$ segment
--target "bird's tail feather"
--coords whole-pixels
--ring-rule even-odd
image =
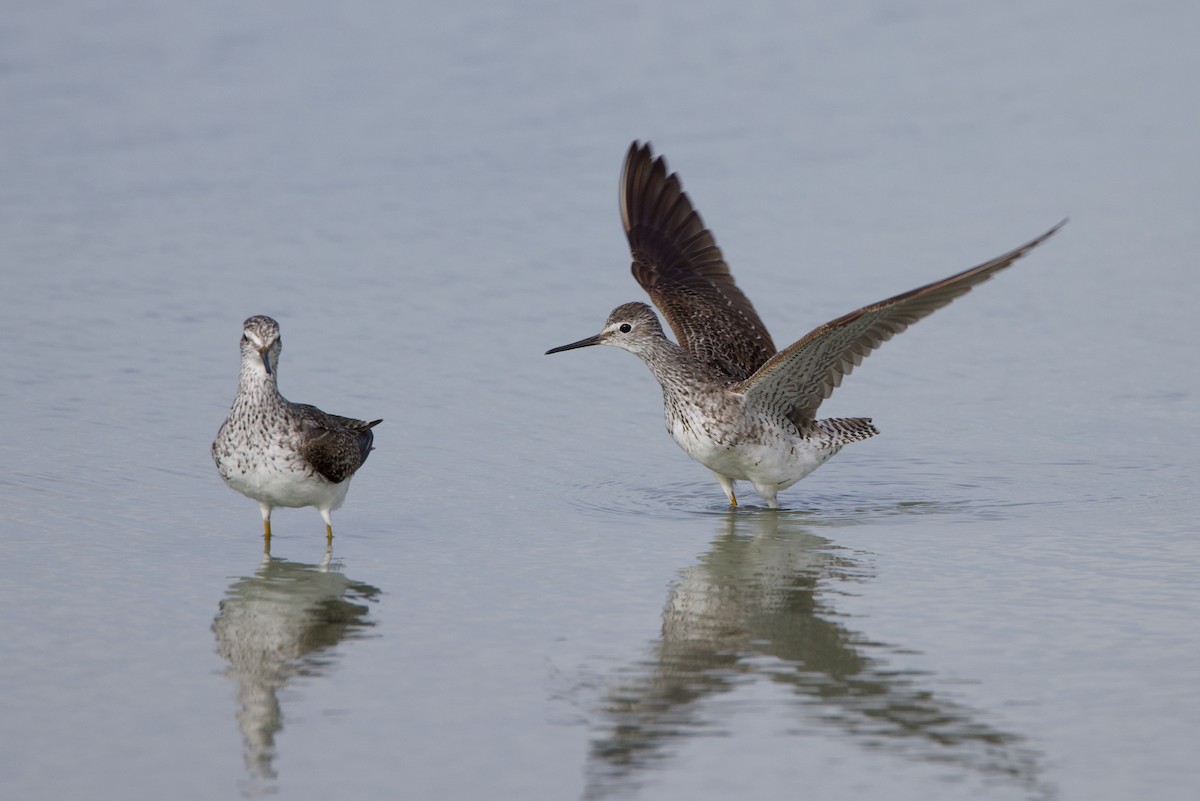
[[[880,433],[873,424],[871,418],[829,418],[815,421],[811,425],[816,435],[822,439],[827,440],[832,444],[839,446],[867,439]]]

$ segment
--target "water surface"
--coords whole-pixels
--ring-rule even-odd
[[[1196,525],[1195,269],[1197,13],[1188,6],[1025,2],[985,8],[882,3],[824,9],[785,4],[572,4],[215,3],[187,6],[128,1],[102,5],[13,3],[0,20],[0,339],[5,576],[0,583],[0,792],[4,798],[770,798],[804,794],[831,799],[1191,799],[1200,785]],[[630,276],[614,198],[620,161],[632,138],[648,138],[669,157],[778,344],[852,309],[991,258],[1070,216],[1062,233],[1005,274],[884,346],[821,409],[830,416],[873,416],[882,436],[852,447],[781,497],[786,510],[726,509],[719,486],[665,436],[654,379],[628,354],[600,348],[544,358],[546,348],[595,333],[612,306],[643,297]],[[264,558],[257,505],[222,486],[207,450],[234,394],[241,320],[261,312],[283,325],[282,392],[339,414],[382,419],[373,453],[337,514],[331,555],[316,510],[277,510],[271,556]]]

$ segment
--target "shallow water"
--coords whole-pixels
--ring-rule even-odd
[[[14,4],[0,19],[0,236],[5,577],[0,583],[0,796],[7,798],[673,798],[780,797],[935,799],[1191,799],[1200,785],[1196,509],[1197,376],[1194,339],[1197,74],[1191,7],[1024,3],[994,8],[700,4],[455,5],[222,3],[186,7],[125,3]],[[664,434],[656,385],[633,357],[607,348],[542,357],[545,349],[595,333],[611,308],[642,295],[630,276],[614,198],[621,157],[636,136],[667,154],[779,345],[841,313],[998,255],[1070,215],[1066,229],[1016,267],[883,347],[821,409],[830,416],[873,416],[882,436],[848,448],[765,511],[743,485],[743,508],[727,510],[719,486]],[[332,555],[314,509],[276,511],[271,557],[264,557],[257,505],[222,486],[207,450],[235,392],[241,320],[269,313],[283,325],[282,392],[339,414],[386,420],[335,524]]]

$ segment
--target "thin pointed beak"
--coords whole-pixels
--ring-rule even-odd
[[[545,355],[549,355],[555,353],[575,349],[602,344],[603,340],[601,335],[599,334],[565,345],[553,348],[547,351]]]
[[[272,375],[272,369],[269,360],[269,350],[264,348],[259,351],[261,357],[267,374]]]

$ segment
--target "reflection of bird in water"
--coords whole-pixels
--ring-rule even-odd
[[[696,565],[684,569],[672,587],[663,614],[662,636],[649,660],[632,665],[608,692],[603,726],[589,756],[587,798],[623,793],[639,785],[651,768],[685,738],[712,733],[719,725],[706,701],[762,678],[791,688],[805,723],[869,746],[890,750],[915,759],[949,765],[954,769],[1018,784],[1035,796],[1047,794],[1038,777],[1037,755],[1016,735],[990,726],[979,711],[966,708],[922,686],[929,678],[887,666],[884,647],[847,628],[819,591],[834,582],[865,578],[862,568],[824,539],[806,531],[791,518],[770,514],[741,519],[730,514],[726,531]]]
[[[373,600],[380,592],[377,588],[353,581],[329,566],[329,554],[320,565],[302,564],[275,558],[265,558],[254,576],[237,579],[230,587],[212,626],[218,642],[217,652],[230,663],[226,674],[238,681],[238,722],[244,738],[246,766],[255,780],[274,779],[275,736],[283,727],[283,717],[277,693],[295,676],[318,676],[330,671],[333,662],[330,650],[344,639],[362,637],[364,629],[374,624],[367,620],[368,606],[361,602]]]

